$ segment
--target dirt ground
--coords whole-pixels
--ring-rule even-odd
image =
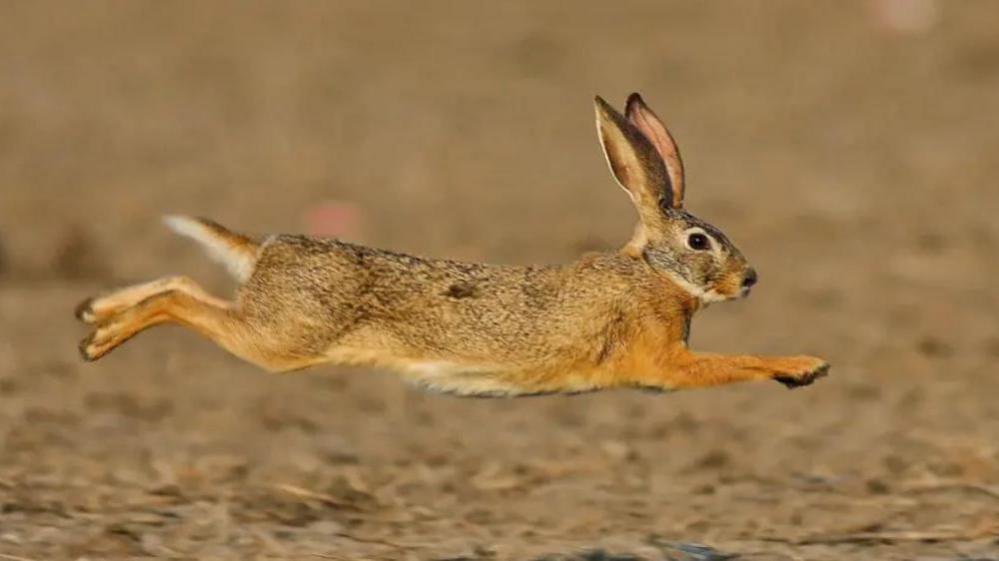
[[[872,3],[751,2],[293,3],[154,2],[6,3],[0,9],[0,560],[165,558],[184,559],[616,559],[745,560],[999,559],[999,185],[999,3],[913,1],[905,10],[937,6],[912,23],[895,24]],[[831,377],[793,393],[769,382],[666,395],[620,392],[513,400],[471,400],[421,393],[388,373],[325,367],[286,376],[265,374],[177,327],[149,331],[94,365],[79,361],[75,344],[87,332],[71,318],[75,303],[99,290],[173,273],[189,273],[220,294],[232,289],[222,270],[158,224],[165,211],[205,215],[247,232],[302,232],[317,207],[352,204],[351,240],[425,255],[509,263],[560,262],[588,250],[617,248],[629,237],[635,214],[607,172],[593,133],[592,94],[621,102],[631,90],[640,90],[680,139],[689,175],[688,208],[726,230],[760,271],[761,284],[749,300],[713,307],[695,320],[691,345],[706,351],[819,354],[833,363]]]

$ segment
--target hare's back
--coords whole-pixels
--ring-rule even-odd
[[[565,268],[486,265],[417,257],[334,240],[294,236],[277,236],[264,245],[255,271],[243,288],[241,297],[247,312],[281,323],[286,330],[311,327],[316,346],[392,347],[394,352],[430,357],[503,358],[527,358],[536,352],[549,353],[564,341],[576,340],[572,325],[566,325],[565,317],[582,313],[574,309],[593,305],[573,296],[572,279]]]

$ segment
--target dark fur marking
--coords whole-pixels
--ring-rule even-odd
[[[477,294],[477,288],[474,284],[468,283],[455,283],[448,288],[445,294],[449,297],[459,299],[475,297]]]
[[[639,384],[630,387],[644,393],[657,394],[670,393],[677,390],[669,388],[665,388],[660,386],[644,385]]]
[[[613,337],[605,335],[603,343],[596,359],[596,364],[601,364],[605,362],[610,356],[613,351],[615,346]]]
[[[619,311],[608,324],[606,329],[602,335],[603,341],[600,349],[596,358],[596,362],[598,365],[603,363],[610,358],[616,347],[617,341],[624,338],[625,322],[623,314]]]

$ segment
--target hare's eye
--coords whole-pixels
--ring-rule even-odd
[[[700,251],[709,249],[710,243],[707,236],[702,233],[693,233],[688,236],[687,243],[691,249]]]

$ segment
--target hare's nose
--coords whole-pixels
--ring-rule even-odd
[[[758,280],[758,275],[754,268],[750,268],[746,273],[742,282],[742,286],[745,288],[749,288],[755,285]]]

